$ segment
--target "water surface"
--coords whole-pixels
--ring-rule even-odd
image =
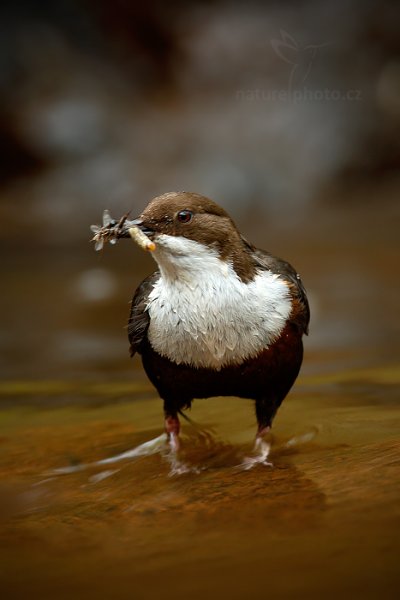
[[[196,401],[191,414],[199,427],[183,424],[183,460],[203,470],[171,478],[169,461],[159,454],[55,477],[55,468],[91,462],[118,454],[162,433],[160,401],[149,388],[126,384],[125,391],[110,384],[106,394],[96,394],[96,386],[82,386],[82,399],[77,407],[59,401],[71,394],[71,383],[47,384],[47,402],[43,402],[44,382],[37,396],[32,385],[30,397],[17,385],[2,386],[2,396],[13,396],[12,406],[2,410],[1,504],[2,526],[2,584],[7,597],[68,598],[72,597],[155,598],[217,597],[246,598],[336,597],[357,598],[395,597],[398,583],[398,492],[399,412],[395,399],[400,370],[390,366],[372,370],[346,371],[323,377],[303,377],[279,413],[275,425],[271,457],[274,467],[259,466],[248,472],[236,467],[250,450],[255,425],[251,401],[229,398]]]

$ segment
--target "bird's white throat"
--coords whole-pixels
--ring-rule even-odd
[[[207,367],[219,370],[224,366],[241,363],[245,359],[255,356],[279,337],[291,312],[291,302],[288,286],[279,276],[268,271],[260,270],[249,284],[242,282],[230,264],[220,259],[216,250],[190,239],[162,234],[157,237],[156,250],[153,255],[159,266],[161,275],[150,294],[147,307],[150,317],[148,335],[150,343],[154,350],[178,364],[187,364],[197,367]]]

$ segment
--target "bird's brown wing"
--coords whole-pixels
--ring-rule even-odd
[[[131,358],[137,351],[140,355],[143,341],[146,335],[149,326],[150,318],[147,308],[148,297],[160,275],[159,271],[156,271],[142,282],[136,290],[132,300],[130,313],[128,323],[128,336],[130,344],[130,352]]]
[[[255,248],[244,239],[244,243],[250,248],[253,253],[254,258],[258,267],[271,271],[280,275],[288,283],[292,295],[293,309],[291,319],[300,329],[303,334],[308,334],[308,330],[310,318],[310,311],[306,291],[299,275],[290,263],[272,255],[265,251]]]

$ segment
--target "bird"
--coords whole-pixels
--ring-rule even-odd
[[[257,423],[254,463],[268,463],[270,427],[279,407],[297,378],[303,359],[303,335],[308,334],[310,311],[305,289],[298,273],[288,262],[254,246],[241,233],[228,213],[211,199],[193,192],[168,192],[153,199],[136,220],[130,221],[155,243],[152,254],[158,268],[140,283],[133,296],[128,323],[128,335],[131,355],[140,354],[145,372],[163,401],[165,430],[171,452],[178,453],[180,446],[180,416],[197,399],[221,396],[233,396],[254,400]]]

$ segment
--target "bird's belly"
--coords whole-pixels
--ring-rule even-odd
[[[261,323],[219,322],[209,314],[209,318],[200,319],[197,314],[195,318],[190,321],[172,318],[159,323],[157,319],[152,319],[148,333],[148,338],[153,349],[177,364],[186,364],[196,367],[206,367],[219,370],[224,366],[230,364],[237,364],[248,358],[257,354],[269,341],[263,333]]]
[[[284,327],[291,310],[291,303],[286,285],[267,273],[263,273],[250,284],[244,284],[235,278],[218,280],[212,286],[212,280],[192,288],[176,285],[165,288],[161,280],[150,295],[148,307],[150,319],[148,338],[151,346],[156,352],[177,364],[185,364],[200,368],[211,368],[217,370],[229,365],[239,364],[249,358],[257,356],[263,349],[268,347],[278,338]]]

